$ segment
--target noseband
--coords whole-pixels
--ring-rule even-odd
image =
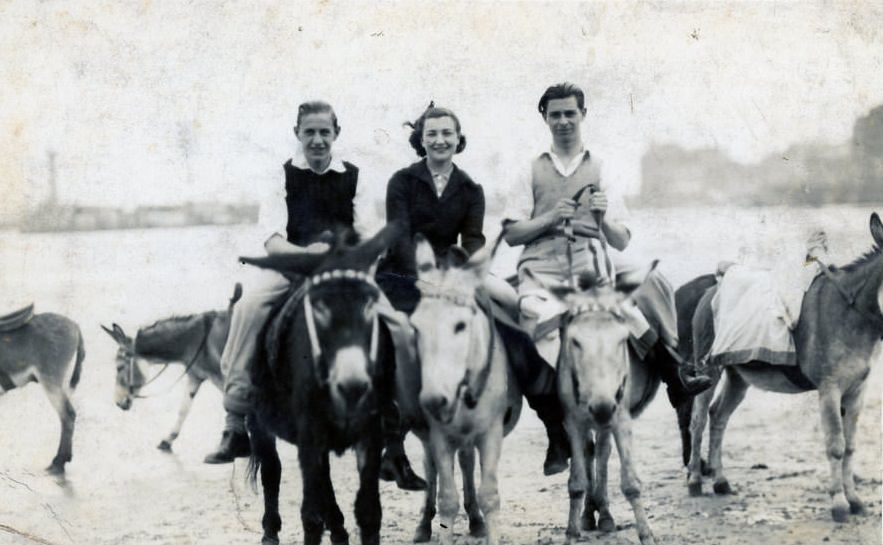
[[[456,388],[456,399],[462,399],[467,408],[474,409],[486,386],[489,375],[496,342],[496,334],[492,314],[485,315],[489,321],[489,341],[485,361],[477,373],[473,385],[472,376],[472,369],[467,368],[462,379]],[[467,308],[476,313],[481,312],[476,302],[476,297],[482,297],[482,304],[488,309],[488,313],[492,312],[489,299],[485,293],[474,297],[453,293],[449,290],[440,289],[421,282],[419,286],[421,298],[444,300],[457,306]]]
[[[327,383],[327,379],[321,371],[319,366],[323,353],[316,329],[314,312],[310,293],[313,288],[332,281],[349,280],[360,282],[372,288],[373,297],[375,302],[379,299],[381,291],[372,277],[368,274],[362,271],[346,269],[337,269],[312,276],[306,280],[300,290],[303,294],[303,307],[309,342],[317,379],[323,385]],[[379,322],[378,314],[375,309],[373,312],[371,337],[369,351],[369,365],[374,367],[378,354]]]

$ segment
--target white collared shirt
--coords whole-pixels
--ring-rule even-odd
[[[283,174],[282,184],[277,184],[276,189],[265,195],[260,204],[258,224],[263,237],[260,241],[262,246],[271,238],[277,234],[287,240],[288,210],[285,200],[286,196],[285,179]],[[371,211],[363,190],[363,176],[360,170],[353,201],[354,211],[354,228],[360,236],[365,237],[369,235]],[[327,167],[321,172],[316,173],[321,175],[331,171],[342,173],[347,170],[343,162],[339,157],[333,155]],[[291,159],[292,166],[302,170],[310,169],[309,163],[299,147]]]
[[[562,177],[570,177],[584,161],[594,161],[598,163],[602,173],[601,188],[607,195],[608,201],[608,208],[604,218],[610,221],[622,222],[626,220],[628,215],[620,188],[606,181],[613,177],[603,169],[603,164],[587,150],[581,149],[566,165],[561,157],[552,150],[541,153],[538,157],[546,156],[550,158],[555,169]],[[535,204],[531,169],[529,167],[524,174],[519,176],[509,197],[504,217],[509,220],[518,221],[528,220],[532,217]]]
[[[428,169],[433,180],[438,197],[441,197],[448,183],[453,170],[453,163],[443,172],[434,172],[430,169]]]

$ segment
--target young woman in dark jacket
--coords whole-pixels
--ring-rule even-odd
[[[420,296],[416,283],[414,240],[416,234],[421,233],[432,246],[437,256],[443,258],[449,248],[459,243],[470,255],[484,246],[483,224],[485,204],[483,189],[453,162],[453,156],[465,149],[466,143],[459,120],[452,111],[431,105],[413,124],[409,141],[421,160],[395,173],[389,181],[386,200],[387,222],[398,221],[404,228],[404,235],[378,267],[377,281],[396,310],[411,314],[418,304]],[[562,423],[563,415],[555,390],[554,369],[543,360],[526,334],[497,320],[496,325],[507,348],[508,359],[528,403],[536,412],[547,428],[550,443],[543,469],[547,475],[566,470],[569,449]]]

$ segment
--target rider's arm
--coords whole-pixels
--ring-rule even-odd
[[[306,247],[298,246],[287,241],[288,210],[285,199],[285,189],[284,184],[276,186],[274,191],[267,193],[262,200],[259,210],[259,226],[264,233],[271,233],[268,237],[263,240],[263,245],[268,255],[326,251],[329,245],[322,243],[315,243]]]
[[[485,237],[483,233],[483,223],[485,212],[485,200],[483,190],[481,186],[476,185],[476,190],[468,205],[468,210],[461,226],[460,234],[462,247],[471,255],[485,245]]]
[[[268,255],[283,254],[314,253],[323,253],[329,249],[329,244],[322,242],[315,242],[305,246],[300,246],[287,241],[285,237],[278,233],[274,233],[269,239],[267,239],[264,245]]]
[[[533,192],[531,177],[529,171],[517,178],[505,214],[505,218],[509,222],[505,235],[505,240],[510,246],[514,246],[526,244],[547,233],[555,230],[559,222],[554,213],[549,213],[535,217],[532,217],[535,202]]]
[[[607,220],[606,217],[602,223],[602,229],[610,245],[617,250],[622,251],[628,246],[630,239],[630,230],[624,225],[617,221]]]

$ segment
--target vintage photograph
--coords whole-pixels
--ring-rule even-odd
[[[883,54],[883,3],[862,1],[748,2],[454,2],[321,0],[276,2],[0,0],[0,544],[85,545],[411,544],[487,545],[875,545],[883,542],[883,411]]]

